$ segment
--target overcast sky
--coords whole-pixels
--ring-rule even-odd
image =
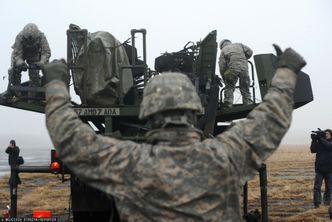
[[[294,111],[292,125],[282,144],[310,144],[310,131],[319,127],[323,129],[332,127],[332,103],[331,99],[332,91],[331,67],[332,59],[332,0],[281,0],[277,1],[257,0],[237,0],[227,1],[217,0],[191,1],[181,0],[154,1],[150,0],[130,1],[126,0],[116,1],[59,0],[55,1],[35,0],[7,0],[1,2],[0,15],[1,38],[0,45],[0,92],[5,92],[7,85],[7,71],[10,65],[10,55],[16,34],[28,23],[33,22],[44,32],[49,42],[52,52],[51,59],[66,57],[66,31],[70,23],[76,24],[93,32],[102,30],[111,32],[118,40],[123,41],[130,37],[130,29],[147,28],[147,42],[148,66],[154,67],[154,58],[166,51],[170,52],[180,50],[189,41],[197,41],[203,38],[212,30],[217,30],[217,36],[218,42],[224,38],[228,38],[234,42],[241,42],[251,47],[255,54],[268,53],[274,53],[272,43],[278,43],[283,49],[290,46],[300,53],[307,60],[307,66],[302,70],[310,75],[312,87],[314,92],[314,101],[307,105]],[[45,126],[44,115],[0,106],[0,146],[5,147],[11,138],[15,138],[21,147],[52,147]]]

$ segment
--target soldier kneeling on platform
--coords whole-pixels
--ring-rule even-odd
[[[29,86],[34,87],[40,86],[40,79],[39,70],[44,64],[48,63],[51,53],[49,45],[44,33],[40,31],[36,25],[32,23],[28,23],[23,29],[16,37],[14,45],[12,46],[13,50],[11,57],[11,66],[8,71],[9,77],[9,86],[19,86],[21,83],[21,72],[27,70],[30,66],[29,73],[29,80],[30,78]],[[36,93],[30,92],[28,94],[29,97],[33,97]],[[18,91],[15,92],[16,96],[20,96],[22,94]]]

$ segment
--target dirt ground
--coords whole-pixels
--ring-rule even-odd
[[[301,221],[305,222],[320,221],[329,221],[327,211],[328,207],[323,205],[317,209],[313,209],[312,199],[312,195],[314,175],[314,155],[310,153],[308,146],[287,146],[280,149],[270,157],[267,163],[268,179],[268,203],[269,221],[274,222],[293,222]],[[21,174],[22,183],[19,187],[18,192],[18,215],[21,216],[32,214],[32,209],[44,209],[51,210],[54,215],[61,215],[68,214],[69,200],[69,182],[62,183],[61,180],[54,175],[44,174]],[[249,182],[249,210],[260,209],[260,191],[258,177]],[[6,205],[9,205],[9,190],[7,185],[8,177],[0,179],[0,212],[6,209]]]

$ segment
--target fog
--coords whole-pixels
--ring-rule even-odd
[[[277,43],[283,48],[292,47],[306,59],[308,65],[302,70],[310,75],[312,87],[314,94],[314,101],[309,104],[294,111],[292,126],[282,142],[284,144],[308,144],[310,140],[310,131],[319,127],[323,129],[332,127],[330,116],[332,109],[330,105],[331,86],[330,69],[332,46],[330,42],[332,38],[332,2],[328,0],[314,1],[287,0],[275,1],[252,0],[248,1],[215,1],[211,0],[201,1],[177,1],[173,0],[163,1],[96,1],[74,0],[69,1],[13,0],[2,2],[0,10],[0,23],[2,28],[0,46],[0,92],[4,92],[7,87],[7,71],[10,65],[10,55],[16,34],[21,31],[25,24],[32,22],[37,24],[47,37],[52,51],[52,59],[66,57],[66,31],[70,23],[74,23],[92,32],[101,30],[108,31],[121,41],[126,40],[130,35],[130,29],[147,28],[147,42],[148,64],[153,69],[154,58],[166,51],[170,52],[180,50],[189,41],[197,41],[203,38],[212,30],[218,30],[218,42],[225,38],[248,45],[254,50],[254,54],[267,53],[274,53],[272,44]],[[9,140],[14,138],[21,147],[52,147],[45,126],[44,115],[0,106],[0,145],[4,147],[8,145]]]

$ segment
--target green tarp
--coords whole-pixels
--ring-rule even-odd
[[[129,61],[124,48],[118,40],[114,36],[107,32],[100,31],[98,32],[88,34],[87,46],[86,53],[82,47],[77,58],[77,65],[85,68],[82,70],[75,70],[73,77],[76,92],[80,97],[83,104],[92,105],[112,105],[117,103],[120,95],[124,96],[133,85],[133,79],[131,70],[122,68],[129,65]]]

